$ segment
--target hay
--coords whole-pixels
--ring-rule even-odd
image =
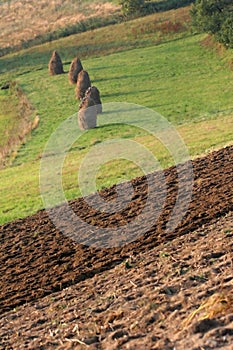
[[[217,293],[209,297],[207,301],[206,301],[196,310],[189,315],[189,317],[182,322],[182,328],[188,327],[190,323],[191,323],[195,316],[199,314],[200,315],[199,320],[210,319],[219,316],[225,315],[233,312],[233,289],[229,291],[225,291],[221,293]]]
[[[39,125],[40,121],[40,118],[37,114],[31,125],[31,130],[35,130]]]
[[[94,100],[89,96],[86,96],[82,101],[79,107],[78,117],[78,121],[79,127],[81,130],[86,130],[91,129],[96,127],[97,123],[97,112]]]
[[[76,59],[75,57],[71,63],[68,75],[69,82],[72,84],[76,84],[77,82],[78,77],[79,73],[83,70],[83,67],[81,62],[79,58],[77,56]]]
[[[85,94],[85,96],[89,96],[93,99],[96,106],[97,112],[97,114],[101,114],[102,112],[102,104],[100,96],[100,93],[97,87],[93,86],[92,86],[88,88]]]
[[[78,78],[75,93],[76,94],[76,98],[81,100],[82,99],[85,97],[86,90],[91,86],[91,83],[89,75],[87,71],[83,70],[79,73]]]
[[[91,85],[91,83],[89,75],[87,71],[83,70],[79,73],[76,88],[76,97],[79,99],[83,99],[85,96],[86,91]]]
[[[52,55],[48,66],[50,75],[64,74],[62,73],[64,73],[62,61],[57,51],[55,50]]]

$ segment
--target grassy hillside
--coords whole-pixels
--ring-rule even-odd
[[[95,30],[78,34],[52,42],[27,49],[4,57],[0,57],[0,73],[10,72],[14,76],[20,75],[29,70],[37,70],[47,65],[53,50],[58,50],[64,62],[70,62],[74,55],[78,54],[82,59],[102,56],[111,53],[122,51],[129,49],[150,46],[163,42],[187,36],[190,31],[190,22],[189,7],[173,10],[162,13],[155,14],[141,18]]]
[[[78,103],[74,97],[74,87],[70,86],[66,75],[50,77],[48,74],[47,63],[52,50],[56,48],[61,54],[67,72],[72,58],[79,52],[84,66],[88,71],[94,84],[100,89],[103,102],[131,102],[151,108],[160,113],[176,126],[193,157],[206,152],[211,149],[221,147],[232,142],[233,119],[232,84],[233,73],[225,63],[232,55],[231,51],[225,52],[221,58],[214,51],[200,45],[205,36],[191,36],[188,27],[188,9],[181,9],[163,14],[158,14],[107,28],[103,28],[89,33],[85,33],[0,58],[1,81],[15,78],[27,95],[40,117],[40,127],[33,131],[32,136],[20,149],[12,167],[0,171],[1,183],[0,187],[1,203],[0,224],[32,213],[43,207],[39,189],[39,169],[41,156],[46,143],[52,132],[63,121],[78,111]],[[96,144],[109,137],[117,137],[132,138],[148,147],[156,156],[163,167],[173,164],[171,157],[161,145],[142,131],[136,133],[124,127],[116,128],[111,126],[89,131],[82,140],[82,145],[72,147],[66,160],[63,179],[66,196],[70,199],[80,195],[77,185],[77,172],[83,156]],[[123,178],[131,178],[141,174],[140,170],[131,164],[117,161],[100,169],[97,179],[98,189],[118,182]],[[98,120],[107,120],[109,114],[105,113]],[[116,53],[112,51],[123,51]]]
[[[142,49],[138,49],[93,59],[84,60],[83,64],[88,71],[93,82],[101,90],[103,103],[114,102],[129,102],[143,105],[153,109],[160,113],[175,125],[187,123],[215,117],[220,113],[226,114],[232,111],[232,86],[231,81],[233,74],[215,54],[204,49],[199,45],[201,36],[194,36],[181,40],[173,41],[163,44]],[[16,160],[16,164],[34,160],[40,157],[45,143],[51,133],[59,124],[63,120],[76,112],[78,104],[74,97],[74,88],[69,85],[66,75],[50,77],[47,72],[47,66],[42,69],[24,74],[17,79],[41,117],[41,124],[39,129],[35,132],[34,136],[20,152]],[[65,65],[65,70],[68,71],[69,65]]]

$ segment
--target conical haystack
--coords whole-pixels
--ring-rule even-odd
[[[78,124],[80,129],[82,130],[86,130],[91,129],[96,127],[97,123],[97,112],[96,107],[94,101],[90,96],[86,96],[82,101],[79,107],[78,118]]]
[[[64,73],[62,61],[57,51],[55,50],[52,55],[50,60],[49,63],[48,68],[49,66],[49,71],[50,75],[64,74],[62,73]]]
[[[79,58],[77,56],[76,59],[75,57],[71,63],[68,75],[69,82],[72,84],[76,84],[77,82],[78,77],[79,73],[83,70],[83,67],[81,62]]]
[[[83,99],[85,95],[86,91],[91,85],[91,83],[89,75],[87,71],[83,70],[79,73],[78,78],[75,93],[77,99]]]
[[[85,96],[89,96],[93,99],[96,106],[97,112],[97,114],[101,114],[102,112],[102,103],[100,97],[100,93],[97,87],[93,86],[92,86],[88,88],[85,94]]]

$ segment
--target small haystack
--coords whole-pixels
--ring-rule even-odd
[[[52,55],[50,60],[49,63],[48,68],[49,66],[49,71],[50,75],[64,74],[62,73],[64,73],[62,61],[57,51],[55,50]]]
[[[102,103],[100,97],[100,93],[97,87],[93,86],[92,86],[88,88],[85,94],[85,96],[89,96],[93,99],[96,106],[97,112],[97,114],[101,114],[102,112]]]
[[[91,85],[91,83],[89,75],[87,71],[83,70],[79,73],[78,78],[75,93],[77,99],[81,99],[80,100],[84,98],[86,91]]]
[[[78,117],[78,121],[79,127],[81,130],[86,130],[91,129],[96,127],[97,123],[97,112],[94,100],[89,96],[86,96],[82,101],[79,107]]]
[[[83,67],[81,62],[79,58],[77,56],[76,59],[75,57],[71,63],[68,75],[69,82],[72,84],[77,84],[77,81],[79,73],[83,70]]]

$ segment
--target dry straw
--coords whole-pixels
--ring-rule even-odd
[[[182,324],[182,328],[189,326],[192,321],[195,317],[195,316],[200,315],[199,320],[202,320],[208,318],[213,318],[219,316],[225,315],[233,312],[233,288],[231,291],[227,291],[220,293],[214,294],[196,310],[190,314],[188,318],[184,320]]]
[[[79,127],[81,130],[86,130],[91,129],[96,127],[97,123],[97,111],[96,109],[94,100],[89,96],[86,96],[82,101],[79,107],[78,117],[78,121]]]
[[[57,51],[55,50],[52,55],[48,66],[50,75],[55,75],[62,74],[64,73],[62,61]]]
[[[78,78],[75,93],[77,99],[81,99],[80,100],[84,98],[86,91],[91,85],[91,83],[89,75],[87,71],[83,70],[79,73]]]
[[[97,87],[93,86],[92,86],[88,88],[85,94],[86,98],[88,96],[92,98],[93,99],[96,106],[97,112],[97,114],[101,114],[102,112],[102,104],[100,96],[100,93]]]
[[[71,63],[68,75],[69,82],[72,84],[76,84],[77,82],[79,73],[83,70],[83,67],[81,62],[79,58],[77,57],[75,57]]]

